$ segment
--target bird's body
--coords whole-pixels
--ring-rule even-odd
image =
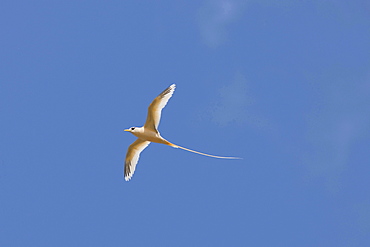
[[[156,132],[149,128],[145,128],[144,126],[142,127],[135,127],[135,131],[131,131],[131,133],[140,139],[156,143],[164,144],[169,145],[173,145],[162,137],[158,131]]]
[[[173,84],[165,90],[158,96],[153,100],[148,109],[147,119],[143,127],[133,127],[124,130],[134,134],[138,139],[129,146],[126,156],[125,160],[124,175],[126,181],[130,180],[134,173],[140,154],[151,142],[163,144],[168,145],[175,148],[178,148],[195,153],[207,156],[216,158],[231,159],[240,159],[237,157],[225,157],[207,154],[196,151],[179,146],[171,143],[162,137],[157,129],[160,121],[161,116],[161,112],[171,97],[175,89],[175,84]]]

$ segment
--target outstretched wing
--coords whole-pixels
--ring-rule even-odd
[[[138,139],[130,145],[127,151],[126,158],[125,157],[124,176],[126,181],[129,181],[132,177],[139,159],[140,154],[150,143],[151,142],[140,139]]]
[[[154,131],[158,132],[157,129],[160,121],[162,108],[163,109],[165,107],[168,101],[172,96],[174,92],[176,85],[172,84],[158,96],[153,100],[148,109],[148,113],[146,121],[144,125],[145,128],[154,130]]]

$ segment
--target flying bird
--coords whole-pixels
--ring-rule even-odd
[[[125,160],[124,173],[124,177],[126,181],[129,181],[132,177],[139,159],[140,153],[152,142],[159,143],[171,146],[171,147],[178,148],[198,154],[216,158],[227,159],[242,159],[238,157],[225,157],[207,154],[189,149],[174,144],[168,141],[161,136],[158,130],[158,126],[160,121],[161,116],[161,112],[175,91],[176,85],[172,84],[154,99],[148,108],[148,113],[146,121],[143,127],[133,127],[123,130],[131,133],[139,138],[131,144],[128,149]]]

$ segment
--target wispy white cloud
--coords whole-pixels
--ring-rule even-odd
[[[239,73],[235,75],[234,80],[219,90],[219,100],[215,102],[211,108],[211,117],[213,121],[221,125],[226,125],[230,123],[241,124],[247,124],[251,126],[259,128],[267,125],[267,121],[257,115],[254,110],[254,107],[256,103],[250,92],[249,92],[247,80],[245,78],[242,74]]]
[[[305,160],[312,175],[316,176],[323,177],[329,190],[334,191],[338,190],[340,175],[346,170],[353,145],[360,139],[368,137],[370,132],[370,92],[367,83],[336,83],[331,85],[324,94],[322,106],[313,113],[309,118],[307,138],[310,147],[307,151]]]
[[[240,0],[210,0],[205,3],[198,12],[199,27],[201,36],[203,40],[209,47],[216,48],[225,41],[226,37],[226,29],[228,25],[234,21],[239,17],[244,5],[246,1]]]
[[[304,5],[306,1],[298,0],[207,0],[198,11],[198,24],[202,40],[211,48],[216,48],[227,40],[227,29],[233,22],[237,21],[244,11],[248,3],[258,4],[266,6],[276,6],[280,8],[290,9],[294,6]],[[354,8],[350,1],[324,0],[312,1],[316,6],[318,10],[325,11],[329,9],[334,11],[347,21],[349,16],[354,14],[357,16],[360,10],[358,8]],[[361,11],[365,12],[370,10],[370,4],[364,2]]]

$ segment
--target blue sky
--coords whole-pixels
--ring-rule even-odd
[[[301,1],[295,0],[155,1],[12,1],[2,0],[0,8],[0,246],[14,247],[19,246],[366,246],[370,244],[370,4],[367,0],[344,1],[340,0]],[[142,154],[133,179],[129,183],[123,180],[123,162],[127,148],[136,138],[121,130],[133,126],[141,126],[145,120],[147,107],[156,95],[174,82],[178,87],[164,110],[159,128],[163,136],[174,143],[207,153],[243,157],[243,160],[220,160],[201,156],[158,144],[151,144]]]

